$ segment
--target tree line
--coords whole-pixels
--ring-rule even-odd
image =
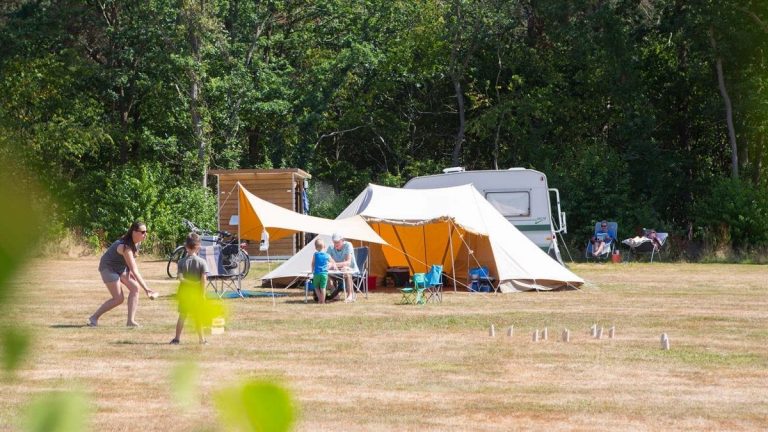
[[[96,244],[112,240],[136,218],[153,226],[151,241],[158,251],[172,246],[182,234],[181,217],[213,224],[216,207],[206,174],[208,169],[297,167],[312,173],[314,181],[332,185],[339,199],[314,207],[317,215],[332,217],[370,182],[399,187],[413,176],[437,173],[448,165],[480,170],[524,166],[547,173],[550,185],[560,189],[570,228],[567,241],[580,248],[597,219],[618,220],[621,236],[630,236],[643,226],[671,232],[680,255],[694,258],[700,248],[732,247],[744,251],[768,245],[767,114],[766,49],[768,45],[768,3],[744,0],[411,0],[313,0],[257,1],[235,0],[10,0],[0,5],[0,158],[23,162],[53,198],[45,201],[52,235],[74,229]],[[324,202],[319,188],[312,200]]]

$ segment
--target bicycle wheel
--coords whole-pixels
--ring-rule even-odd
[[[237,262],[238,270],[242,278],[246,277],[250,269],[250,258],[247,252],[241,249],[235,258]]]
[[[179,246],[170,254],[167,266],[167,276],[173,279],[177,278],[178,268],[178,261],[186,256],[186,250],[184,246]]]

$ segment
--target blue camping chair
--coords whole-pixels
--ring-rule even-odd
[[[368,286],[369,264],[369,248],[365,246],[360,247],[354,248],[354,253],[355,261],[357,265],[358,271],[352,275],[354,288],[356,292],[364,294],[367,299],[369,287]]]
[[[435,302],[442,302],[442,275],[443,265],[431,265],[426,277],[426,289],[425,294],[427,297],[426,302],[434,301]]]
[[[589,261],[590,259],[599,260],[604,260],[609,258],[617,246],[618,222],[606,222],[607,230],[602,230],[602,222],[597,222],[594,228],[594,232],[592,238],[596,241],[588,240],[585,250],[585,258]],[[604,244],[602,249],[597,256],[593,252],[595,247],[600,243]]]

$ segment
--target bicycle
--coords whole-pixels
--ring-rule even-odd
[[[200,234],[202,246],[220,245],[222,249],[222,259],[224,267],[232,273],[240,274],[242,278],[246,277],[250,269],[250,257],[246,250],[247,242],[238,243],[237,238],[232,234],[226,231],[209,231],[198,228],[191,221],[185,220],[183,222],[186,228],[190,231]],[[173,279],[177,278],[178,268],[178,261],[186,256],[186,248],[183,245],[176,247],[169,257],[166,270],[168,276]]]

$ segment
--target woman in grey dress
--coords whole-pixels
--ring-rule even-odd
[[[129,291],[127,304],[128,308],[127,327],[138,327],[135,317],[138,304],[138,297],[139,287],[143,288],[150,299],[155,299],[158,294],[150,290],[140,273],[135,259],[139,244],[145,239],[147,232],[146,224],[137,221],[133,223],[125,235],[110,246],[101,258],[99,265],[99,271],[111,297],[100,306],[94,314],[89,317],[87,325],[97,327],[99,318],[105,313],[122,304],[125,299],[122,286],[126,287]]]

